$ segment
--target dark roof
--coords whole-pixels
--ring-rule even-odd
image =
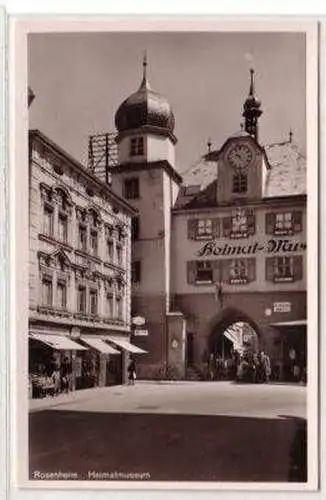
[[[109,196],[111,200],[130,214],[135,215],[138,211],[133,207],[126,201],[115,193],[108,185],[101,180],[88,169],[87,169],[78,161],[74,158],[68,153],[37,129],[29,131],[29,137],[30,141],[36,138],[42,142],[59,156],[63,158],[72,167],[79,172],[84,175],[91,185],[105,191],[105,193]]]
[[[117,130],[121,132],[128,130],[134,130],[146,126],[151,126],[165,130],[172,134],[175,126],[175,118],[171,107],[167,99],[151,89],[148,81],[145,75],[138,90],[126,99],[119,107],[115,116],[115,122]]]

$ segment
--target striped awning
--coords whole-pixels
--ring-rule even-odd
[[[119,351],[115,349],[103,340],[101,338],[97,338],[88,336],[82,336],[81,339],[82,340],[91,347],[103,354],[120,354],[120,351]]]
[[[135,345],[130,343],[129,341],[124,338],[116,336],[109,336],[105,338],[107,339],[106,340],[111,342],[120,347],[124,350],[130,353],[137,354],[141,354],[146,353],[148,352],[144,350]]]
[[[37,340],[43,343],[56,350],[87,350],[87,348],[75,342],[66,336],[62,335],[42,333],[36,332],[29,332],[29,339]]]

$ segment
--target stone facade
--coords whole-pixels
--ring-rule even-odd
[[[30,257],[29,266],[30,278],[29,283],[30,331],[42,332],[67,335],[71,338],[81,338],[85,335],[100,337],[116,335],[129,340],[131,321],[131,219],[134,211],[125,201],[112,192],[110,188],[38,131],[30,131],[29,198]],[[99,361],[98,384],[106,385],[106,357],[101,355]]]

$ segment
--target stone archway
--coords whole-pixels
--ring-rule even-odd
[[[250,331],[254,332],[255,336],[249,343],[254,351],[260,350],[261,346],[261,334],[260,329],[253,319],[241,310],[234,308],[227,308],[219,313],[218,315],[213,318],[208,327],[207,346],[208,353],[218,354],[224,358],[230,357],[232,352],[234,349],[234,343],[230,335],[226,335],[232,325],[241,324],[247,325],[248,337]]]

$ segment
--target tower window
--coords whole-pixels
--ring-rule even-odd
[[[238,173],[233,176],[233,181],[232,192],[237,194],[246,193],[248,188],[247,183],[247,174],[239,173]]]
[[[135,137],[130,139],[130,156],[140,156],[144,155],[144,138],[142,137]]]
[[[139,180],[140,179],[136,178],[125,179],[124,190],[124,194],[126,199],[135,199],[139,198]]]

